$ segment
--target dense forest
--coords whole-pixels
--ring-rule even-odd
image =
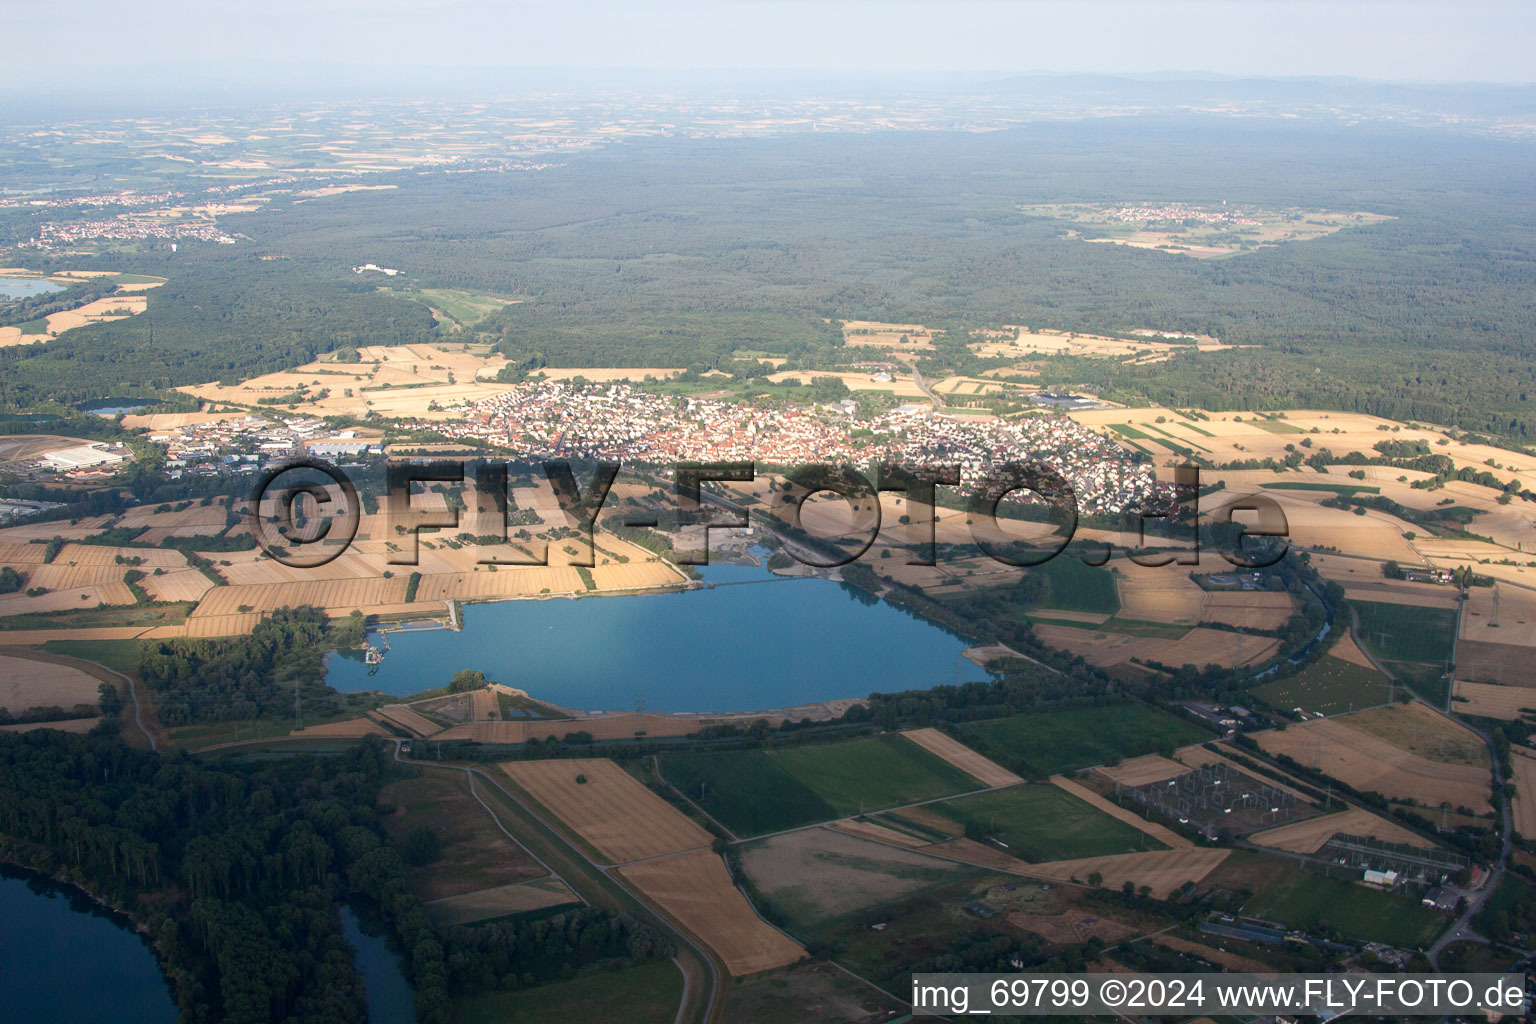
[[[379,790],[393,773],[420,771],[392,763],[390,746],[374,739],[331,757],[294,756],[244,763],[205,763],[182,754],[166,757],[132,750],[110,735],[77,736],[46,730],[0,736],[0,857],[73,882],[129,913],[153,940],[185,1022],[360,1024],[368,1019],[365,995],[338,914],[339,900],[362,898],[382,913],[415,996],[417,1021],[447,1024],[454,995],[526,987],[575,974],[672,955],[667,937],[626,916],[588,907],[538,920],[520,918],[438,933],[407,881],[405,863],[379,827]]]
[[[159,719],[168,726],[215,721],[239,721],[294,713],[296,697],[304,703],[312,717],[327,717],[343,711],[349,699],[324,685],[324,655],[327,650],[357,647],[365,637],[361,614],[331,624],[321,609],[305,606],[275,610],[254,627],[249,635],[222,639],[174,639],[142,642],[138,675],[157,696]]]
[[[1189,118],[1046,124],[995,133],[879,133],[724,141],[658,139],[611,146],[534,174],[382,175],[398,190],[349,194],[300,205],[279,198],[261,212],[225,218],[240,244],[137,253],[123,269],[165,275],[171,283],[150,293],[148,315],[77,331],[42,348],[0,350],[0,407],[252,374],[360,342],[393,343],[443,336],[410,287],[448,287],[521,300],[473,327],[519,363],[710,367],[750,354],[786,355],[794,366],[831,367],[850,360],[828,319],[863,318],[924,323],[953,332],[1008,323],[1091,331],[1147,327],[1216,335],[1245,349],[1132,367],[1109,361],[1069,360],[1048,365],[1046,380],[1084,383],[1119,396],[1226,409],[1312,405],[1443,422],[1528,440],[1536,437],[1531,346],[1536,336],[1536,197],[1527,145],[1446,131]],[[1369,210],[1394,220],[1211,262],[1078,240],[1059,221],[1022,212],[1028,204],[1127,200],[1256,203],[1271,208]],[[365,260],[403,269],[399,280],[355,276],[349,266]],[[939,358],[955,369],[966,358],[955,349]]]

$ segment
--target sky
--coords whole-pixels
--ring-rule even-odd
[[[364,79],[418,67],[654,69],[825,70],[895,74],[934,72],[1205,72],[1225,75],[1344,76],[1386,81],[1526,83],[1536,79],[1536,4],[1528,0],[1176,0],[926,0],[636,0],[525,0],[133,0],[0,0],[0,37],[8,40],[0,85],[31,90],[108,79],[122,86],[122,73],[148,66],[163,75],[182,69],[187,80],[251,62],[275,62],[299,76],[322,77],[326,69]]]

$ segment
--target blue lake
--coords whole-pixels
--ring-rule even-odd
[[[717,587],[666,594],[513,601],[464,606],[462,631],[391,632],[383,664],[369,667],[353,652],[331,654],[327,682],[341,692],[376,690],[400,696],[442,686],[460,669],[478,669],[497,682],[527,690],[533,697],[580,710],[627,710],[640,698],[651,711],[749,711],[947,683],[989,679],[985,671],[960,655],[969,642],[929,622],[827,580],[779,578],[753,566],[715,565],[702,568],[703,577]]]
[[[78,1024],[171,1024],[180,1015],[153,953],[137,933],[78,890],[58,885],[33,874],[0,868],[0,1018],[19,1022],[67,1021]]]
[[[50,281],[42,279],[0,277],[0,299],[19,299],[63,290],[61,286]]]

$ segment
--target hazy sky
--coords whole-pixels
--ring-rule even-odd
[[[475,0],[0,0],[0,37],[7,40],[0,82],[62,83],[87,71],[147,63],[165,68],[211,60],[362,64],[378,70],[409,66],[569,67],[625,69],[784,69],[1134,72],[1181,71],[1274,75],[1343,75],[1386,80],[1530,82],[1536,47],[1536,3],[1531,0],[1325,0],[1083,0],[926,0],[698,0],[514,2]]]

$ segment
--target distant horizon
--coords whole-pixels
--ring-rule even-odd
[[[638,6],[609,0],[523,0],[273,0],[261,6],[144,0],[128,15],[106,0],[58,0],[48,5],[9,5],[0,11],[0,31],[14,43],[0,72],[0,87],[32,93],[106,81],[121,90],[124,75],[163,74],[190,90],[202,87],[187,68],[235,69],[253,62],[388,78],[403,74],[631,72],[830,73],[899,77],[941,74],[1170,76],[1307,79],[1340,77],[1389,84],[1531,84],[1530,54],[1536,47],[1536,6],[1514,0],[1474,0],[1456,5],[1428,0],[1177,0],[1153,3],[1136,0],[956,0],[946,3],[893,0],[660,0]]]

